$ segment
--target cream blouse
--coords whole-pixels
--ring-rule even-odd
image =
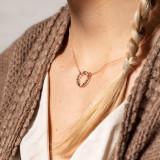
[[[49,137],[48,118],[48,114],[49,80],[49,76],[47,72],[44,82],[39,108],[35,114],[34,118],[33,118],[31,123],[27,132],[23,138],[20,145],[19,150],[13,160],[49,160]],[[71,158],[70,160],[107,160],[110,155],[118,136],[119,126],[123,113],[123,111],[124,107],[127,102],[126,100],[112,112],[99,124],[83,142],[74,153]]]

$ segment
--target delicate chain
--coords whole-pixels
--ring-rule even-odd
[[[101,71],[105,66],[110,64],[123,58],[124,58],[124,56],[122,57],[117,59],[113,61],[106,63],[101,69],[97,71],[92,73],[92,75],[93,75]],[[79,72],[81,72],[76,59],[74,50],[73,49],[73,48],[71,44],[71,49],[75,60],[76,64],[77,67]]]
[[[147,38],[145,39],[147,40],[142,41],[142,43],[138,46],[141,47],[154,35],[154,34],[158,29],[160,26],[160,24],[159,24],[151,35]],[[71,35],[70,38],[70,42],[71,40],[70,46],[75,60],[76,64],[77,67],[79,72],[81,72],[77,62],[74,50],[72,44]],[[125,56],[121,57],[113,61],[109,62],[104,65],[103,66],[101,69],[97,71],[92,73],[92,75],[93,75],[101,71],[105,66],[115,62],[123,58],[125,58],[123,57]]]

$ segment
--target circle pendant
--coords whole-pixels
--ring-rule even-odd
[[[89,82],[91,78],[92,74],[91,72],[83,71],[84,72],[79,72],[78,76],[77,77],[76,82],[79,87],[85,87]],[[84,83],[80,84],[80,80],[83,76],[87,75],[87,78]]]

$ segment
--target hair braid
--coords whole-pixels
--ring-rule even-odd
[[[139,9],[136,11],[135,16],[135,21],[132,26],[132,36],[129,42],[127,55],[127,59],[129,59],[133,57],[136,57],[136,52],[134,54],[133,50],[133,47],[135,47],[134,51],[135,50],[137,50],[140,42],[143,38],[145,34],[145,25],[147,24],[149,16],[150,11],[155,7],[157,1],[155,0],[141,0]],[[130,114],[132,113],[131,110],[136,110],[136,108],[130,107],[128,105],[127,110],[125,117],[127,123],[123,124],[123,138],[122,136],[120,140],[119,138],[119,145],[117,149],[118,150],[117,155],[119,158],[120,159],[118,160],[123,159],[123,155],[126,147],[124,144],[127,144],[125,143],[128,139],[128,130],[132,130],[131,129],[129,126],[132,122],[133,124],[136,117],[135,115],[133,120],[133,116]],[[133,100],[134,96],[132,99],[128,101],[135,101]],[[132,88],[132,90],[135,89],[137,88]],[[130,43],[134,42],[133,43],[133,44]],[[130,95],[129,97],[131,98]],[[138,58],[134,58],[136,59]]]
[[[148,21],[150,11],[152,10],[153,6],[155,6],[156,2],[155,0],[141,0],[140,3],[140,5],[138,9],[135,14],[134,19],[134,23],[132,25],[132,35],[127,46],[126,59],[126,60],[132,68],[133,67],[138,64],[138,60],[136,56],[136,54],[138,50],[139,45],[145,34],[145,27]]]

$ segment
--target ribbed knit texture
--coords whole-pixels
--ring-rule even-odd
[[[38,23],[31,27],[7,49],[0,56],[0,160],[11,160],[17,151],[17,147],[20,143],[26,131],[34,112],[35,108],[39,106],[44,79],[47,72],[56,56],[63,45],[63,41],[65,37],[70,21],[70,15],[68,6],[66,6],[61,8],[55,15]],[[131,160],[143,159],[152,160],[156,160],[160,159],[160,98],[159,100],[160,92],[160,36],[149,53],[147,59],[141,72],[136,80],[129,96],[128,97],[128,103],[126,104],[122,122],[121,121],[120,132],[118,140],[113,151],[111,160],[120,160],[124,159]]]

